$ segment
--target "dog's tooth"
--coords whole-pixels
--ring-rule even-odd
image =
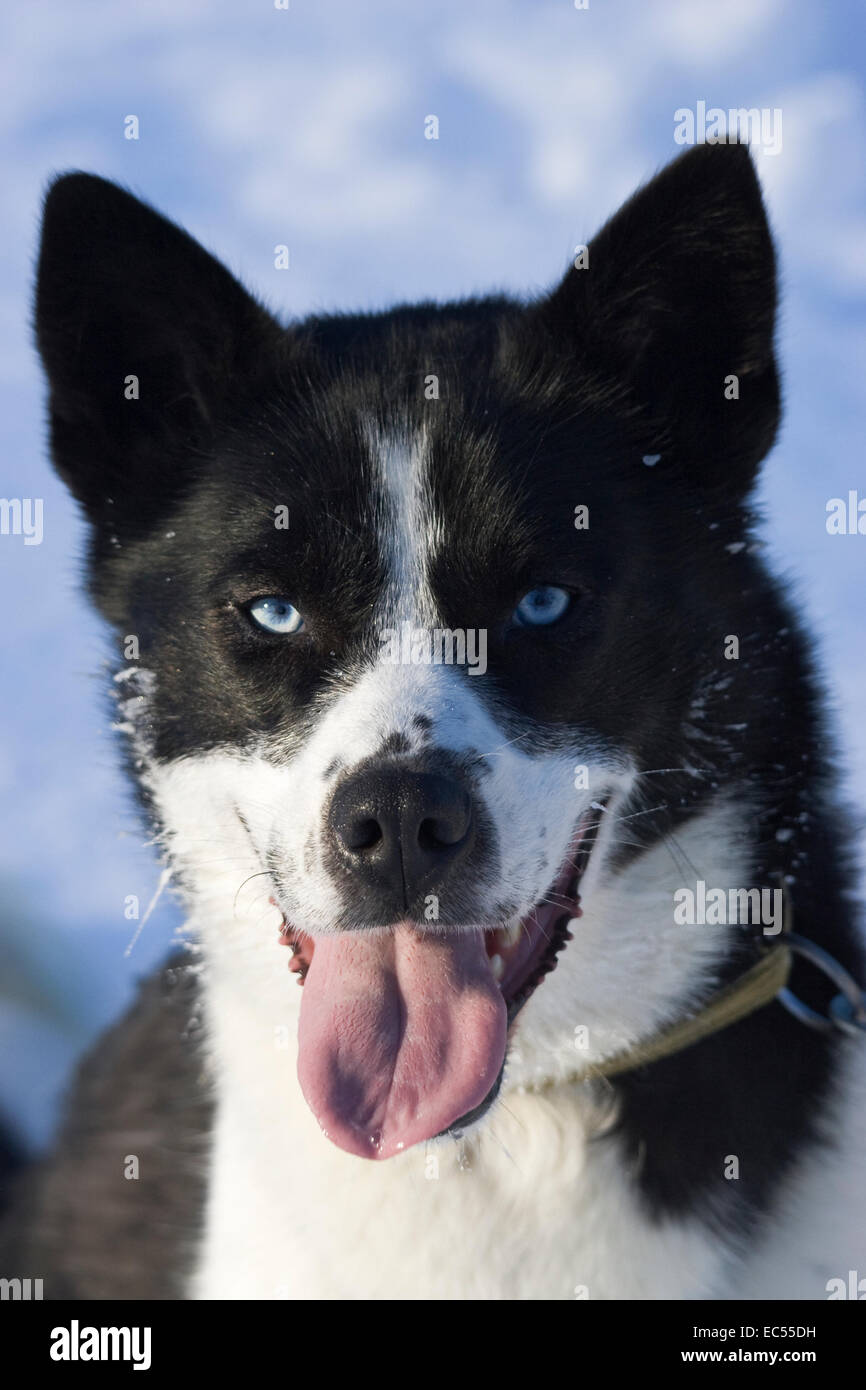
[[[504,928],[501,933],[504,943],[507,948],[512,947],[517,944],[521,934],[522,924],[521,920],[517,920],[508,927]]]
[[[504,975],[505,971],[505,966],[502,957],[497,953],[490,957],[490,964],[492,973],[496,981],[500,982]]]

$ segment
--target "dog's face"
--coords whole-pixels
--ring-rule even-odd
[[[684,756],[683,727],[710,687],[724,688],[723,640],[744,582],[716,561],[743,548],[743,499],[777,426],[773,257],[751,161],[742,147],[697,148],[659,176],[613,219],[551,297],[527,306],[500,299],[309,321],[284,331],[192,240],[116,187],[81,174],[57,181],[47,199],[38,299],[38,339],[50,380],[55,461],[92,521],[92,591],[117,632],[124,659],[115,677],[133,761],[180,879],[213,916],[214,952],[274,958],[272,902],[303,986],[298,1070],[305,1095],[330,1137],[352,1152],[382,1157],[481,1113],[499,1084],[509,1029],[574,1030],[569,971],[535,991],[569,938],[568,925],[614,872],[713,799],[712,749],[700,749],[701,769]],[[602,952],[627,986],[629,934]],[[585,985],[602,965],[573,952]]]

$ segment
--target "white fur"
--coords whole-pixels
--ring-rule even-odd
[[[295,1076],[298,991],[275,939],[275,922],[250,923],[244,949],[239,949],[240,918],[221,924],[208,913],[196,923],[204,949],[208,1017],[220,1098],[205,1241],[192,1292],[203,1298],[574,1298],[584,1285],[590,1298],[675,1298],[716,1295],[724,1289],[732,1251],[711,1241],[697,1223],[667,1222],[654,1227],[638,1205],[617,1139],[603,1134],[613,1117],[582,1084],[567,1080],[587,1059],[574,1048],[574,1023],[616,1019],[615,1028],[599,1030],[596,1054],[619,1047],[620,1039],[655,1027],[712,968],[716,950],[709,932],[692,954],[696,934],[672,927],[671,894],[680,872],[661,849],[650,869],[658,893],[640,908],[640,930],[649,942],[637,976],[626,972],[645,865],[624,874],[621,887],[600,886],[600,915],[583,919],[555,974],[535,993],[516,1028],[518,1062],[510,1064],[501,1096],[488,1117],[460,1142],[440,1139],[380,1165],[352,1158],[325,1139],[303,1101]],[[710,817],[683,847],[714,872],[729,873],[732,861],[706,857],[731,823],[725,812]],[[593,971],[596,987],[608,969],[610,980],[593,1013],[590,983],[579,985],[600,931],[630,944],[609,948]],[[585,924],[591,936],[569,961]],[[673,962],[675,932],[683,960]],[[651,967],[652,942],[658,947],[658,963]]]
[[[441,524],[434,510],[427,478],[427,439],[424,433],[413,435],[409,430],[384,432],[373,421],[366,421],[365,430],[369,450],[376,466],[379,480],[379,527],[385,553],[388,581],[380,608],[381,615],[393,622],[410,619],[419,624],[426,621],[432,626],[435,608],[428,581],[429,561],[443,539]]]
[[[520,1019],[502,1093],[489,1115],[461,1141],[441,1139],[379,1164],[343,1154],[323,1136],[302,1098],[295,1074],[299,992],[275,938],[276,920],[222,922],[207,913],[194,924],[203,943],[207,1017],[219,1097],[205,1235],[190,1294],[198,1298],[543,1299],[825,1298],[826,1279],[863,1266],[863,1232],[855,1228],[866,1126],[857,1120],[847,1080],[833,1149],[815,1156],[783,1185],[782,1220],[752,1234],[747,1253],[691,1221],[652,1222],[634,1194],[633,1175],[612,1129],[616,1111],[585,1084],[569,1079],[587,1060],[573,1045],[574,1020],[589,1024],[597,1057],[673,1017],[699,980],[712,978],[716,937],[673,928],[669,897],[681,874],[660,848],[614,882],[600,882],[595,909],[588,910],[553,976],[535,993]],[[730,872],[739,851],[726,808],[710,814],[681,839],[681,848],[717,882]],[[645,943],[635,972],[627,963],[637,944],[636,918]],[[866,1096],[861,1051],[850,1060],[860,1063],[859,1095]],[[644,896],[647,866],[656,890]]]

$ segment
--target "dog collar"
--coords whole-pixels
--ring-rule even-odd
[[[866,992],[843,966],[821,947],[787,928],[778,944],[765,951],[756,963],[743,974],[716,992],[698,1012],[676,1023],[633,1048],[586,1069],[577,1079],[586,1080],[619,1075],[674,1054],[744,1018],[777,999],[798,1020],[815,1030],[827,1033],[835,1031],[866,1038]],[[797,998],[787,987],[794,954],[803,957],[835,984],[839,992],[831,1000],[827,1016],[821,1015]],[[785,915],[790,924],[790,910]]]
[[[773,1001],[786,988],[792,964],[792,950],[786,943],[771,948],[746,972],[716,992],[697,1013],[679,1021],[635,1047],[588,1068],[577,1079],[586,1080],[619,1075],[676,1053],[744,1018]]]

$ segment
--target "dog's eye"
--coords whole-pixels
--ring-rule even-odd
[[[303,631],[304,621],[297,609],[286,599],[279,596],[264,596],[253,600],[245,609],[254,625],[268,632],[280,635],[290,635]]]
[[[538,626],[549,625],[556,622],[565,614],[571,603],[571,595],[564,589],[554,586],[544,585],[529,591],[521,600],[514,611],[513,620],[518,626]]]

